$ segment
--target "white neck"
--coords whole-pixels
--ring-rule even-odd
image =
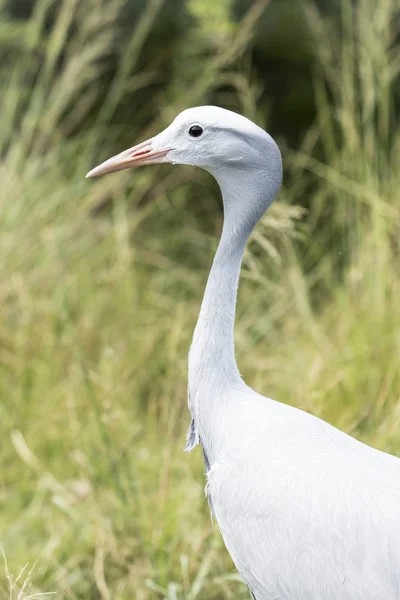
[[[240,269],[246,239],[238,237],[233,244],[224,228],[209,276],[189,355],[189,387],[196,387],[201,384],[204,376],[209,382],[213,375],[230,380],[234,380],[240,378],[234,355],[234,324],[236,300]]]
[[[242,258],[247,240],[255,225],[272,202],[279,188],[280,180],[274,185],[259,173],[250,171],[239,176],[222,177],[219,173],[213,173],[220,185],[224,204],[224,224],[220,241],[208,280],[189,355],[189,391],[191,398],[190,404],[201,402],[202,390],[213,389],[237,383],[241,380],[234,353],[234,323],[238,284]]]

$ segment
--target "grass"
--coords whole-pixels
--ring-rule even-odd
[[[28,564],[25,564],[15,578],[13,577],[8,568],[7,558],[6,557],[2,545],[0,548],[4,562],[4,572],[8,587],[4,596],[10,600],[16,599],[19,600],[41,600],[39,599],[45,597],[56,594],[53,592],[36,593],[36,592],[31,593],[31,580],[36,564],[36,562],[30,569]]]
[[[160,128],[185,104],[196,104],[209,97],[220,81],[231,84],[224,101],[267,127],[257,109],[257,86],[238,59],[247,49],[255,22],[268,2],[256,2],[239,27],[226,22],[220,33],[225,41],[204,54],[208,39],[195,45],[190,60],[202,66],[200,79],[190,86],[178,69],[167,88],[153,100],[162,108],[157,119],[132,121],[129,136],[111,123],[128,87],[147,87],[158,66],[140,67],[140,52],[163,4],[150,1],[135,29],[127,53],[121,52],[116,74],[100,107],[95,104],[102,91],[102,69],[112,52],[119,52],[115,29],[123,0],[90,0],[84,3],[62,0],[50,31],[44,27],[52,1],[39,3],[25,27],[7,25],[7,45],[19,40],[19,55],[3,68],[2,81],[8,82],[1,97],[2,193],[0,227],[1,265],[0,290],[0,433],[1,437],[0,538],[7,560],[0,574],[0,598],[26,598],[23,573],[10,594],[10,573],[20,573],[25,564],[36,565],[30,576],[30,598],[55,591],[54,598],[217,600],[249,598],[210,519],[205,498],[201,453],[182,454],[189,417],[186,407],[186,357],[207,275],[222,223],[217,189],[207,175],[187,167],[163,167],[86,182],[84,172],[125,143],[134,143]],[[244,257],[236,332],[237,358],[246,381],[260,392],[317,414],[374,446],[400,455],[400,305],[399,240],[400,138],[395,121],[392,90],[399,77],[396,1],[358,2],[357,14],[349,14],[351,3],[343,0],[340,34],[309,5],[306,15],[321,57],[314,76],[318,119],[296,151],[283,146],[287,178],[279,200],[258,226]],[[206,27],[200,26],[208,14],[194,1],[191,8],[201,24],[181,44],[190,44]]]

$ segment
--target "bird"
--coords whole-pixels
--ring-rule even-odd
[[[186,451],[200,444],[203,451],[208,502],[234,564],[254,600],[400,600],[400,459],[366,445],[317,417],[292,406],[265,397],[250,388],[242,379],[235,359],[234,342],[234,320],[240,269],[246,243],[252,231],[279,193],[283,172],[281,152],[272,137],[263,129],[240,114],[216,106],[199,106],[184,110],[159,134],[105,161],[87,174],[89,178],[133,167],[161,163],[194,165],[208,171],[216,180],[221,190],[224,212],[222,231],[207,283],[189,352],[188,371],[188,403],[191,416]]]

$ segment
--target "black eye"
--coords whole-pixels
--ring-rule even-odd
[[[189,128],[189,135],[196,138],[202,135],[203,132],[203,128],[201,126],[197,125],[194,125]]]

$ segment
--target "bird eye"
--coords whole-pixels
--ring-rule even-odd
[[[192,125],[189,129],[189,135],[196,138],[202,135],[203,131],[203,128],[199,125]]]

